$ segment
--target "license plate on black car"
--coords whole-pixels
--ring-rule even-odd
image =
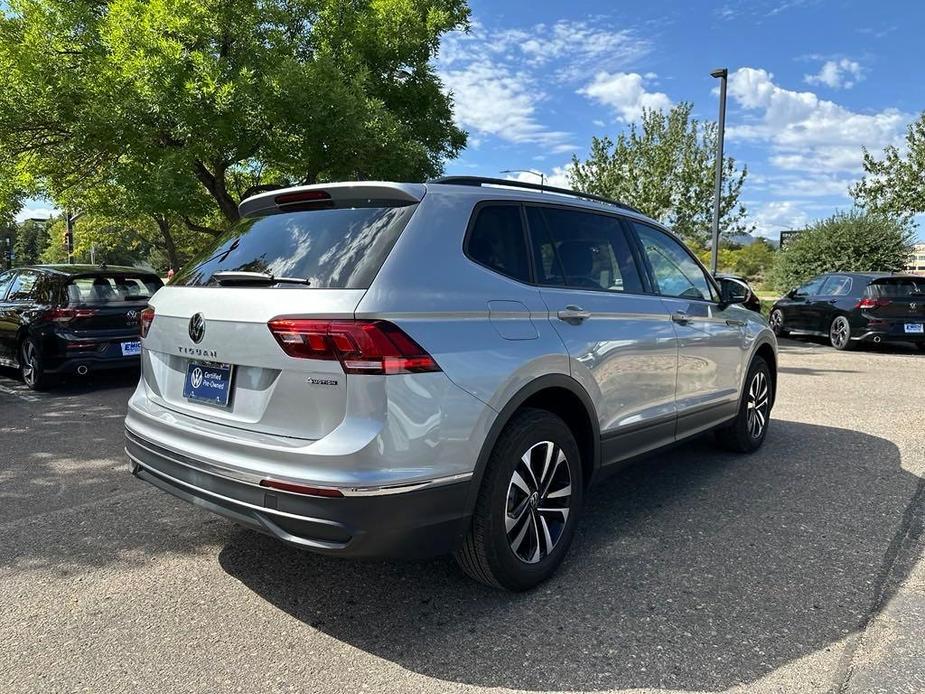
[[[233,365],[227,364],[196,362],[191,362],[188,366],[183,389],[183,396],[189,400],[221,407],[227,407],[229,403],[233,369]]]
[[[905,327],[905,333],[910,334],[925,334],[925,324],[919,323],[906,323],[904,327]]]

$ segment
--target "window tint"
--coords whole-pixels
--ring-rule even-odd
[[[528,206],[527,212],[539,284],[612,291],[642,293],[642,286],[632,253],[620,221],[614,217],[565,209]]]
[[[842,296],[846,295],[850,292],[851,284],[851,278],[839,275],[832,275],[827,278],[823,284],[819,294],[826,296]]]
[[[0,301],[4,300],[7,290],[11,283],[13,278],[13,271],[9,271],[4,273],[0,274]]]
[[[277,213],[255,218],[244,219],[216,241],[207,251],[191,262],[173,278],[172,284],[184,286],[218,286],[213,274],[223,271],[243,271],[267,273],[280,277],[292,277],[309,280],[308,288],[368,288],[415,210],[417,205],[394,207],[359,206],[354,207]],[[306,285],[281,284],[277,287],[304,289]]]
[[[148,300],[162,285],[159,279],[155,277],[129,277],[122,275],[98,275],[76,278],[67,285],[68,303],[72,305],[144,301]]]
[[[801,296],[817,295],[825,279],[825,276],[821,276],[813,279],[797,288],[795,294]]]
[[[499,273],[524,282],[529,282],[529,264],[521,217],[520,205],[491,205],[480,208],[468,238],[467,252],[473,260]]]
[[[716,291],[700,266],[686,249],[676,240],[656,229],[643,224],[632,222],[653,272],[659,293],[666,296],[693,299],[718,301]]]
[[[913,278],[906,277],[902,278],[891,278],[879,280],[871,283],[867,288],[867,292],[868,296],[879,298],[883,298],[917,296],[925,295],[925,277],[919,278]]]
[[[13,281],[9,291],[8,299],[11,301],[28,301],[34,298],[36,286],[39,277],[38,273],[30,271],[21,271]]]

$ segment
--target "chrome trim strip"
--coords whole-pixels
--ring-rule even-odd
[[[338,486],[299,479],[271,476],[275,480],[316,487],[320,489],[335,490],[339,492],[345,497],[363,497],[393,495],[433,488],[470,480],[474,473],[470,472],[413,482],[378,486]],[[173,456],[181,455],[171,451],[172,455],[150,448],[148,442],[136,433],[126,428],[126,438],[132,443],[154,455],[162,457],[174,463],[196,471],[214,475],[235,482],[257,487],[264,491],[271,490],[275,493],[291,494],[298,497],[325,498],[285,491],[259,485],[260,480],[268,478],[268,476],[232,471],[198,459],[192,461],[195,465]]]

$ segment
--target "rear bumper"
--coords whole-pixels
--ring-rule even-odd
[[[110,357],[90,354],[54,361],[45,370],[50,373],[67,373],[76,372],[81,366],[85,366],[88,371],[96,371],[116,369],[138,368],[140,364],[140,356],[118,357]]]
[[[466,505],[470,482],[450,482],[402,492],[329,498],[309,496],[265,488],[254,482],[239,480],[223,475],[212,466],[168,450],[126,431],[126,450],[135,476],[179,498],[296,547],[325,554],[349,557],[426,557],[450,552],[463,536],[469,521]]]
[[[925,343],[925,334],[906,333],[893,329],[880,330],[866,329],[859,335],[850,338],[855,341],[873,343],[892,342]]]

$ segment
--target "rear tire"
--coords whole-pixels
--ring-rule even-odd
[[[779,309],[773,309],[769,316],[769,325],[776,336],[781,337],[785,337],[788,335],[788,331],[783,327],[784,323],[784,319],[782,311]]]
[[[525,408],[514,415],[497,440],[486,466],[470,527],[463,542],[454,555],[464,572],[476,580],[493,587],[516,591],[528,590],[550,577],[556,570],[567,552],[573,538],[583,499],[582,469],[579,450],[573,434],[562,419],[545,410]]]
[[[831,346],[840,351],[847,351],[853,348],[854,344],[850,338],[851,329],[847,317],[843,316],[837,316],[831,323],[829,331],[829,341]]]
[[[771,405],[774,401],[773,382],[768,364],[762,357],[756,356],[753,360],[746,377],[744,390],[736,417],[728,424],[714,431],[716,442],[728,450],[741,453],[752,453],[760,448],[766,436],[769,424]]]
[[[21,343],[19,356],[20,370],[20,376],[27,387],[35,391],[45,390],[50,386],[53,380],[51,376],[45,372],[40,346],[33,338],[28,338]]]

